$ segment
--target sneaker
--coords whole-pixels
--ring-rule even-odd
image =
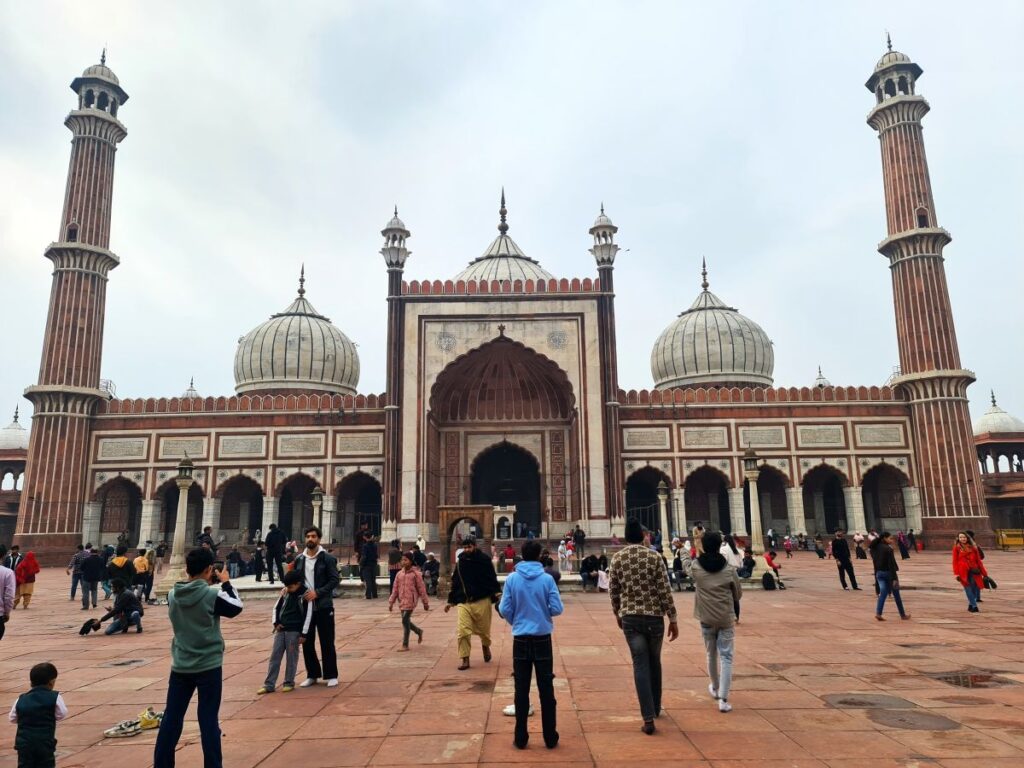
[[[515,716],[515,704],[510,704],[502,709],[503,715],[511,717]],[[528,716],[534,716],[534,709],[531,704],[528,711]]]
[[[720,713],[726,713],[732,711],[732,706],[725,700],[719,700],[718,706]]]
[[[257,695],[263,695],[273,693],[275,689],[265,686],[261,686],[256,692]]]
[[[281,689],[283,693],[285,693],[292,692],[294,689],[294,685],[290,684],[284,684]]]
[[[717,690],[712,683],[709,683],[708,688],[709,693],[713,699],[718,700],[719,698]]]
[[[317,680],[316,678],[307,678],[298,686],[304,688],[310,687],[316,684]]]
[[[153,708],[149,707],[139,715],[139,726],[141,730],[158,729],[162,721],[163,712],[156,713]]]
[[[336,687],[340,684],[338,678],[332,678],[326,681],[327,687]]]
[[[114,726],[104,731],[104,736],[111,738],[131,737],[139,734],[142,730],[140,726],[139,720],[126,720],[120,722]]]

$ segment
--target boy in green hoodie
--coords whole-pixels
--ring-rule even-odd
[[[224,644],[220,629],[220,617],[231,618],[241,613],[243,606],[225,571],[213,569],[214,557],[212,550],[200,548],[190,551],[186,557],[187,581],[177,583],[168,595],[168,615],[172,624],[171,667],[165,710],[154,751],[154,768],[172,768],[175,764],[175,749],[181,734],[185,714],[194,692],[198,689],[198,717],[205,768],[222,768],[221,732],[219,726],[219,708],[222,690],[222,671]]]

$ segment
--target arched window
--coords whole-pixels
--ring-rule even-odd
[[[118,104],[116,99],[111,99],[110,114],[115,117],[117,114]]]
[[[84,106],[87,108],[92,108],[94,104],[95,98],[94,92],[90,89],[86,91],[85,96]]]
[[[898,87],[899,93],[903,94],[907,94],[909,93],[907,77],[901,76],[898,80]]]
[[[66,232],[66,242],[76,242],[78,238],[78,224],[72,223],[68,225]]]
[[[880,84],[876,90],[877,103],[881,103],[883,100],[883,90]]]
[[[927,209],[923,207],[919,207],[916,212],[917,224],[917,228],[926,228],[930,226],[929,218]]]
[[[98,109],[106,111],[109,103],[109,97],[105,92],[101,92],[98,99],[97,104]]]
[[[886,80],[884,88],[887,96],[892,97],[896,95],[896,89],[893,80]]]

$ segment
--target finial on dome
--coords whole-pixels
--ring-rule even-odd
[[[994,408],[995,406],[996,408],[997,404],[996,398],[994,394],[994,389],[990,390],[991,404]]]
[[[106,59],[106,46],[103,47],[100,60],[100,64],[105,67]]]
[[[190,377],[190,389],[194,388],[194,376],[192,377]]]
[[[498,226],[498,230],[502,235],[506,234],[509,228],[506,220],[507,214],[505,195],[504,187],[502,187],[499,213],[500,217],[500,222]]]
[[[886,31],[886,36],[887,50],[891,52],[893,49],[892,43],[891,41],[891,37],[887,29]]]
[[[305,280],[304,275],[304,264],[303,262],[300,271],[300,276],[298,293],[299,297],[303,297],[305,293],[304,284]]]
[[[16,407],[14,413],[13,421],[16,425],[17,424],[19,420],[19,406],[16,405]]]
[[[703,291],[708,291],[709,285],[707,278],[706,258],[702,256],[702,283],[701,283]]]
[[[397,204],[395,204],[394,207],[394,217],[396,217],[397,219],[398,215]]]
[[[603,201],[602,200],[600,207],[600,211],[601,215],[604,215],[605,213]]]

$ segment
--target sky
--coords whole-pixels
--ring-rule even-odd
[[[834,385],[881,385],[898,362],[889,270],[875,246],[887,234],[877,134],[864,122],[874,98],[863,86],[885,48],[885,34],[925,69],[917,90],[931,102],[925,137],[939,223],[953,234],[945,263],[963,364],[978,375],[970,391],[973,418],[982,415],[993,388],[1003,408],[1024,418],[1023,262],[1018,228],[1024,206],[1024,46],[1024,5],[1014,2],[468,2],[328,2],[0,3],[0,333],[0,423],[20,404],[25,417],[32,409],[20,393],[36,381],[51,279],[44,249],[58,234],[70,146],[63,120],[76,101],[67,84],[107,48],[107,60],[131,98],[118,113],[129,134],[117,153],[111,248],[122,260],[108,282],[103,371],[122,397],[180,395],[192,377],[201,395],[233,395],[233,356],[239,337],[291,302],[304,263],[308,300],[359,345],[362,393],[384,391],[387,283],[379,235],[395,204],[412,234],[406,279],[451,278],[494,239],[501,186],[507,191],[510,233],[524,251],[560,278],[596,275],[587,232],[602,202],[619,228],[615,281],[620,386],[651,388],[650,351],[661,331],[700,291],[700,258],[707,257],[711,290],[762,326],[774,342],[776,386],[810,386],[820,366]]]

